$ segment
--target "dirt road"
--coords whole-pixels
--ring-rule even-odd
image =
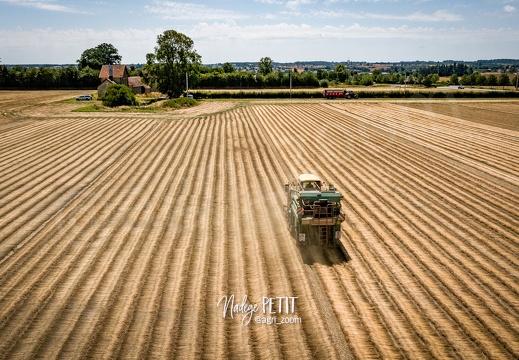
[[[34,113],[0,126],[0,357],[5,358],[283,358],[487,358],[513,359],[519,356],[519,130],[505,116],[519,117],[518,103],[502,106],[505,127],[470,119],[475,105],[467,113],[457,104],[457,114],[428,106],[396,102],[319,101],[291,102],[258,101],[245,104],[205,102],[202,108],[173,115]],[[291,238],[285,221],[283,184],[295,174],[312,171],[335,184],[344,195],[343,207],[347,217],[342,229],[342,241],[349,254],[333,249],[299,249]],[[274,305],[272,312],[262,306],[270,297]],[[2,111],[23,111],[6,105]],[[264,324],[275,316],[278,324]],[[232,309],[224,312],[226,300]]]

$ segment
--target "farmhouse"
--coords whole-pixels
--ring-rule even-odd
[[[100,72],[99,76],[101,83],[98,87],[98,98],[102,98],[102,95],[106,90],[110,84],[121,84],[129,86],[129,74],[126,65],[103,65]]]
[[[106,78],[118,84],[128,85],[128,81],[129,75],[126,65],[103,65],[100,71],[99,77],[102,83]]]

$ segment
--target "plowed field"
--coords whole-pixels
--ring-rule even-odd
[[[36,92],[17,103],[7,92],[0,92],[0,295],[0,357],[8,359],[33,358],[285,358],[294,359],[317,358],[414,358],[519,359],[519,102],[460,102],[308,101],[205,102],[196,109],[162,114],[70,113],[71,104],[52,103]],[[302,172],[314,172],[335,185],[344,194],[343,207],[348,219],[342,225],[342,242],[346,251],[297,247],[286,224],[284,182]],[[47,94],[54,98],[72,97],[69,92]],[[480,119],[491,113],[491,120]]]

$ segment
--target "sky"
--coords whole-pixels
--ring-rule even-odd
[[[74,64],[84,51],[103,43],[113,44],[126,65],[146,62],[146,54],[154,51],[158,34],[171,29],[186,35],[194,41],[194,48],[201,57],[204,64],[231,62],[257,62],[263,57],[269,57],[276,62],[317,61],[360,61],[377,62],[462,60],[469,61],[482,59],[519,58],[519,0],[463,0],[459,1],[429,0],[215,0],[208,1],[130,0],[104,1],[100,0],[0,0],[0,63],[5,64]]]

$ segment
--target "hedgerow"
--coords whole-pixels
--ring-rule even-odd
[[[440,91],[356,91],[360,98],[446,98],[515,98],[519,97],[519,93],[510,91],[450,91],[446,92]],[[237,99],[246,98],[250,99],[289,98],[323,98],[322,91],[292,91],[291,94],[288,90],[270,91],[207,91],[199,90],[193,92],[194,97],[198,99]]]

